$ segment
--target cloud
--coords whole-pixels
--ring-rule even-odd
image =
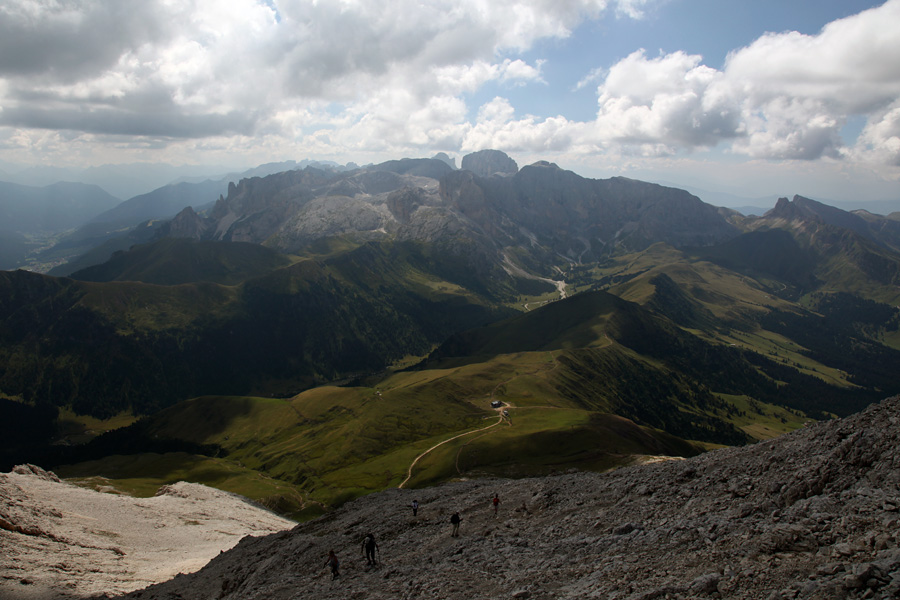
[[[735,142],[732,149],[755,158],[812,160],[827,156],[838,158],[842,141],[839,134],[844,122],[842,118],[833,114],[823,102],[811,98],[779,96],[764,103],[747,108],[743,117],[747,136]]]
[[[766,34],[750,45],[730,53],[721,72],[701,64],[702,57],[679,52],[648,58],[644,51],[635,52],[610,68],[598,89],[598,111],[595,134],[602,140],[655,148],[665,155],[681,149],[709,148],[726,141],[734,152],[757,158],[810,160],[825,157],[853,156],[886,157],[890,161],[895,113],[886,109],[900,96],[900,0],[891,0],[880,7],[828,24],[819,34],[813,36],[792,32]],[[860,141],[868,151],[847,152],[840,134],[849,116],[864,115],[870,120]]]
[[[659,1],[657,0],[617,0],[616,5],[616,13],[620,16],[626,16],[633,19],[642,19],[645,15],[645,7],[646,7]]]
[[[166,39],[165,15],[154,2],[117,2],[62,0],[12,0],[0,4],[0,77],[30,77],[45,81],[73,82],[87,76],[95,76],[114,66],[120,57],[131,48],[150,43],[163,43]]]
[[[577,82],[573,89],[575,91],[579,91],[591,85],[595,84],[603,78],[607,72],[607,69],[600,67],[591,70]]]
[[[545,83],[540,72],[545,61],[537,60],[535,65],[531,65],[520,59],[514,60],[507,58],[500,62],[490,62],[483,60],[478,60],[466,65],[453,65],[437,68],[423,75],[420,79],[418,87],[427,89],[427,93],[434,93],[430,90],[439,89],[444,93],[456,95],[475,92],[489,81],[498,81],[516,86],[531,83]]]
[[[255,115],[242,111],[220,114],[205,114],[194,115],[171,111],[165,111],[151,118],[145,113],[102,108],[87,112],[82,112],[72,108],[52,111],[42,110],[29,110],[26,106],[4,110],[0,115],[0,121],[14,122],[24,127],[40,129],[75,129],[85,133],[157,137],[196,138],[227,134],[249,134],[254,130]]]
[[[731,79],[758,103],[776,97],[806,98],[829,102],[838,109],[854,113],[868,112],[897,97],[900,91],[900,2],[892,0],[883,5],[826,25],[819,34],[813,36],[792,32],[765,35],[746,47],[732,52],[727,58],[725,69]]]
[[[546,83],[541,76],[541,67],[545,61],[539,59],[534,67],[519,59],[513,60],[505,59],[500,67],[502,73],[500,80],[504,82],[512,82],[518,85],[523,85],[529,82],[535,82]]]
[[[30,152],[84,148],[103,143],[114,151],[168,146],[189,157],[193,149],[212,152],[315,153],[321,156],[473,150],[491,147],[509,151],[566,153],[570,155],[669,156],[717,147],[754,159],[813,160],[822,157],[900,166],[900,0],[830,23],[814,36],[793,32],[769,33],[730,54],[720,70],[705,65],[701,56],[679,51],[653,56],[640,49],[612,65],[599,65],[578,81],[573,90],[597,89],[597,116],[583,122],[568,120],[549,107],[541,114],[517,114],[515,103],[522,86],[547,86],[561,68],[536,56],[541,41],[567,39],[581,24],[604,15],[635,19],[646,18],[662,0],[398,0],[386,3],[354,0],[156,0],[109,2],[103,0],[5,0],[0,6],[0,137]],[[845,123],[866,120],[858,140],[841,139]]]
[[[325,102],[342,104],[350,114],[387,88],[401,88],[417,101],[407,109],[426,112],[444,97],[472,93],[492,79],[511,86],[541,82],[541,61],[529,63],[503,54],[530,48],[538,39],[567,37],[582,20],[596,17],[606,9],[606,0],[539,1],[524,3],[512,0],[399,0],[385,4],[358,0],[274,0],[266,3],[260,0],[145,0],[141,2],[107,2],[100,0],[6,0],[0,8],[0,124],[11,127],[52,127],[79,131],[146,135],[177,138],[252,131],[253,126],[266,129],[295,107]]]
[[[737,136],[740,132],[739,112],[732,98],[722,88],[723,74],[700,64],[701,57],[678,52],[648,59],[643,51],[637,51],[610,68],[603,84],[598,88],[599,106],[595,133],[600,139],[616,142],[639,144],[660,144],[664,147],[694,147],[715,145],[720,140]]]
[[[896,167],[900,167],[900,100],[897,100],[878,115],[869,119],[858,140],[857,144],[850,151],[851,156],[863,162],[868,162]]]
[[[480,107],[475,124],[464,126],[464,135],[460,148],[464,153],[490,148],[512,152],[519,151],[530,153],[560,152],[571,147],[577,135],[579,124],[571,122],[562,117],[547,118],[543,119],[529,115],[516,119],[514,109],[507,98],[497,97]]]

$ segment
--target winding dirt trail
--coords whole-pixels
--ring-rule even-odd
[[[501,412],[500,414],[498,408],[498,421],[486,427],[479,429],[458,434],[441,442],[429,448],[416,457],[411,464],[408,470],[406,478],[398,485],[398,489],[402,489],[411,478],[414,467],[422,458],[435,449],[445,444],[461,437],[485,431],[501,424],[505,420]]]

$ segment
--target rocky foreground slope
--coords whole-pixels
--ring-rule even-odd
[[[593,598],[618,599],[691,598],[897,598],[900,594],[900,398],[892,398],[844,420],[816,424],[769,442],[715,451],[689,460],[662,462],[603,474],[577,473],[536,479],[463,481],[421,490],[392,490],[359,499],[319,519],[264,538],[247,538],[199,571],[126,596],[140,600],[199,599],[267,599],[430,598],[470,600],[484,598]],[[375,535],[380,547],[380,565],[367,567],[359,544],[369,531]],[[333,582],[323,562],[330,548],[342,559],[341,576]],[[451,537],[449,517],[456,510],[462,515],[460,537]],[[496,517],[489,501],[496,492],[502,500]],[[414,498],[422,505],[414,518],[409,506]]]
[[[262,535],[286,529],[295,524],[233,495],[200,485],[183,482],[162,488],[154,498],[135,498],[81,488],[61,481],[53,474],[27,464],[0,476],[0,600],[55,600],[81,598],[98,593],[122,593],[168,579],[182,572],[197,570],[220,552],[230,548],[246,535]]]

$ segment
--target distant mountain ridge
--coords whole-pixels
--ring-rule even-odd
[[[23,264],[28,253],[45,244],[42,239],[83,225],[98,214],[115,206],[120,201],[97,186],[78,183],[61,182],[42,187],[35,187],[0,181],[0,269],[17,268]]]
[[[860,235],[876,241],[900,252],[900,223],[892,219],[863,211],[848,212],[796,194],[791,202],[784,198],[779,199],[774,208],[763,215],[766,220],[782,220],[788,222],[792,221],[815,220],[831,226],[838,227],[852,231]]]
[[[200,211],[211,208],[217,199],[225,193],[231,180],[242,176],[263,175],[297,169],[299,165],[304,165],[316,162],[304,160],[299,163],[291,161],[261,165],[242,174],[236,173],[222,178],[175,182],[131,198],[100,214],[90,213],[91,220],[72,232],[63,236],[50,246],[42,248],[30,257],[27,266],[35,270],[58,276],[69,275],[80,269],[105,262],[114,252],[126,250],[133,245],[148,242],[159,236],[155,233],[160,221],[171,219],[186,208],[195,208]],[[10,235],[0,236],[0,244],[10,241]],[[24,251],[19,253],[24,259]]]
[[[225,173],[234,170],[230,167],[195,166],[179,166],[155,163],[131,163],[129,164],[108,164],[84,169],[38,166],[28,168],[9,174],[7,179],[23,185],[42,186],[59,181],[73,181],[98,186],[120,198],[127,199],[178,181],[185,177],[208,179],[213,178],[221,178]]]
[[[820,278],[827,279],[839,278],[858,289],[867,286],[866,281],[876,281],[881,284],[891,286],[900,285],[900,223],[892,219],[860,211],[848,212],[796,195],[793,200],[780,199],[774,208],[761,217],[751,217],[740,221],[742,226],[751,231],[779,229],[789,232],[808,255],[817,257],[817,271]]]
[[[900,246],[900,221],[862,211],[848,212],[797,196],[794,202],[782,201],[764,217],[744,217],[733,211],[712,207],[686,191],[623,178],[587,179],[543,161],[521,168],[503,152],[484,150],[464,157],[462,170],[455,170],[451,161],[440,159],[401,159],[354,169],[340,169],[310,161],[264,164],[236,183],[225,184],[226,180],[170,185],[131,199],[94,219],[91,232],[107,222],[105,234],[89,233],[88,228],[58,246],[61,255],[65,245],[84,252],[124,233],[117,230],[147,219],[170,219],[188,207],[193,208],[152,235],[263,244],[282,252],[301,252],[310,243],[336,236],[349,236],[359,242],[374,240],[413,240],[434,244],[488,276],[504,278],[517,268],[546,279],[556,269],[664,242],[677,247],[701,247],[732,239],[750,228],[785,227],[793,220],[810,220],[851,231],[896,251]],[[73,268],[55,267],[53,274],[67,274],[105,259],[111,252],[151,238],[130,236],[79,261]]]
[[[485,173],[501,168],[501,175],[480,176],[468,170],[455,171],[445,162],[433,159],[403,159],[337,174],[312,168],[239,181],[205,216],[180,232],[165,228],[163,234],[179,234],[202,239],[259,243],[287,252],[296,252],[318,239],[346,234],[361,241],[382,239],[409,240],[431,243],[469,262],[473,268],[498,272],[511,262],[519,267],[545,264],[536,270],[547,276],[547,264],[589,261],[623,250],[639,250],[662,240],[677,247],[704,245],[735,237],[740,232],[718,210],[684,191],[627,179],[589,180],[544,161],[518,170],[510,158],[493,150],[492,162],[507,160],[507,167],[477,167]],[[464,164],[479,164],[467,156]]]
[[[36,187],[0,182],[0,229],[7,231],[52,233],[74,228],[88,221],[100,213],[113,207],[121,201],[97,186],[78,183],[61,182],[42,187]]]
[[[198,183],[178,183],[165,186],[143,195],[133,197],[94,217],[91,222],[116,227],[132,226],[143,221],[155,219],[170,218],[186,207],[197,207],[213,204],[217,198],[227,190],[227,182],[206,180]]]

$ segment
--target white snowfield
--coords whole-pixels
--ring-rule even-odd
[[[119,594],[170,579],[178,574],[196,571],[221,552],[230,549],[243,537],[263,535],[291,528],[295,523],[280,517],[237,496],[201,485],[182,482],[161,488],[154,498],[137,498],[88,490],[59,480],[54,474],[28,465],[16,467],[12,473],[0,474],[0,597],[4,600],[22,600],[78,598],[98,594]]]

